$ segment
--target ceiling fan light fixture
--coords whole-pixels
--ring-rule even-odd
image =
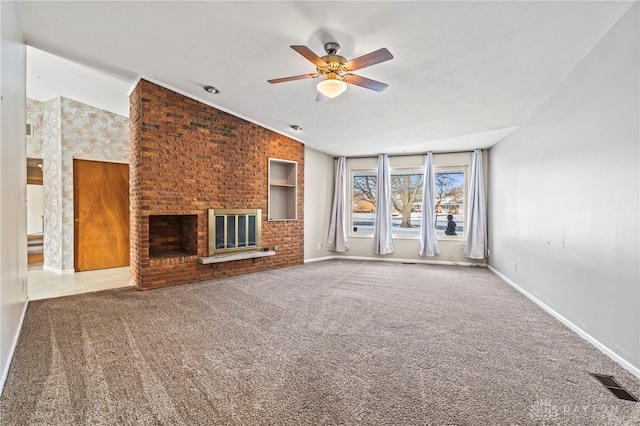
[[[329,98],[334,98],[338,96],[343,93],[347,89],[347,85],[344,81],[336,79],[326,79],[317,83],[317,90],[325,96]]]

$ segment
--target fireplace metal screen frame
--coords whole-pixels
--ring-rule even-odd
[[[226,253],[230,253],[246,251],[259,251],[261,248],[261,235],[262,209],[208,209],[208,255],[212,256]],[[239,216],[244,216],[247,218],[245,222],[245,233],[247,245],[243,246],[227,247],[220,248],[216,247],[216,237],[217,233],[216,224],[216,217],[224,217],[223,222],[224,229],[223,236],[226,244],[228,233],[227,231],[228,217],[235,217],[235,237],[234,241],[238,242],[238,227],[237,225]],[[249,216],[255,217],[255,244],[248,245],[249,229]]]

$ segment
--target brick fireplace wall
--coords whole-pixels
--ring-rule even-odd
[[[132,280],[139,289],[148,289],[301,264],[304,258],[303,243],[304,146],[298,142],[147,81],[141,79],[130,96],[130,132],[131,270]],[[197,259],[208,255],[208,229],[207,212],[209,208],[228,209],[262,208],[262,247],[280,246],[275,256],[204,265],[198,263]],[[298,162],[297,221],[268,221],[268,158],[290,160]],[[192,254],[193,246],[183,253],[172,252],[159,256],[152,249],[150,254],[150,216],[153,227],[164,220],[153,216],[181,216],[196,216],[195,226],[182,226],[182,232],[196,232],[196,237],[185,241],[195,241],[197,254]]]

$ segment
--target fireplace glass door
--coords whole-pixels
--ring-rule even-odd
[[[242,209],[238,210],[222,209],[211,209],[209,212],[209,256],[220,253],[245,250],[256,250],[260,247],[261,213],[261,209]]]

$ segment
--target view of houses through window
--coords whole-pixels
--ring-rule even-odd
[[[392,234],[396,236],[411,237],[419,238],[422,216],[423,172],[418,169],[391,169]],[[454,238],[462,236],[464,231],[464,169],[442,169],[435,172],[435,192],[434,197],[436,230],[439,238]],[[375,221],[377,174],[375,170],[355,171],[352,176],[352,219],[351,236],[372,235]]]
[[[436,231],[438,238],[445,238],[458,236],[462,236],[464,231],[464,214],[465,210],[464,201],[464,170],[436,170],[435,175],[435,213]]]

